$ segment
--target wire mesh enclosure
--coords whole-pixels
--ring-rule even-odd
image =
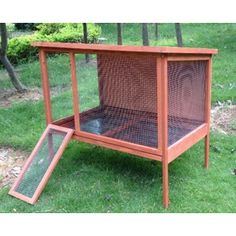
[[[80,113],[80,130],[82,131],[133,143],[157,148],[157,91],[156,70],[155,66],[156,60],[155,56],[137,55],[115,55],[110,53],[108,54],[98,54],[95,59],[97,70],[96,77],[94,77],[95,83],[99,85],[93,89],[95,89],[94,93],[98,95],[98,106],[92,107],[86,111]],[[81,101],[84,95],[84,92],[79,93],[79,101]],[[83,80],[79,83],[83,88]],[[80,102],[81,107],[84,105]]]
[[[99,95],[98,106],[92,106],[85,112],[80,112],[80,130],[91,133],[150,147],[158,148],[158,128],[157,113],[158,105],[157,78],[156,57],[152,55],[116,55],[115,54],[98,54],[96,60],[97,72],[93,82],[99,86],[94,87],[94,93]],[[204,123],[205,82],[207,63],[203,61],[189,62],[170,62],[168,66],[168,99],[169,103],[168,120],[168,145],[170,146],[202,124]],[[80,107],[84,107],[83,98],[87,96],[86,91],[81,91],[79,94]],[[79,84],[83,88],[84,79]]]
[[[169,203],[168,178],[168,164],[193,145],[205,137],[205,166],[208,166],[209,149],[210,105],[212,55],[217,53],[216,49],[160,47],[118,46],[106,45],[94,45],[63,43],[53,43],[39,42],[32,44],[40,49],[39,54],[40,58],[47,124],[53,124],[59,127],[71,128],[74,132],[73,138],[79,141],[85,142],[155,160],[162,162],[163,170],[163,203],[166,208]],[[65,101],[53,105],[53,99],[51,95],[50,76],[48,69],[47,56],[56,53],[62,53],[68,56],[70,73],[64,77],[71,85],[70,93],[72,98],[68,103],[73,105],[73,115],[58,119],[52,113],[52,106],[65,111]],[[84,59],[84,53],[89,54],[90,62],[86,63]]]

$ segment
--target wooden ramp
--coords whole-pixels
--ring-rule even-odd
[[[33,204],[37,201],[39,197],[50,177],[59,160],[63,153],[73,134],[74,130],[72,129],[49,124],[46,128],[38,142],[24,166],[20,174],[12,187],[9,192],[9,194],[24,201],[28,203]]]

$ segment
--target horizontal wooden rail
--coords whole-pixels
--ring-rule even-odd
[[[176,159],[176,158],[195,144],[203,138],[208,134],[208,124],[202,124],[202,125],[195,129],[190,133],[186,135],[168,148],[168,161],[169,163]]]
[[[210,56],[208,55],[195,55],[189,54],[191,55],[187,55],[183,54],[185,55],[172,55],[168,56],[167,60],[170,61],[205,61],[210,59],[211,58],[211,54]]]
[[[96,145],[110,149],[116,150],[119,151],[126,153],[132,154],[138,156],[143,157],[154,160],[158,161],[162,161],[162,157],[161,156],[157,154],[153,154],[141,151],[127,147],[121,146],[117,144],[114,144],[102,141],[103,140],[97,140],[86,137],[81,136],[77,134],[75,134],[71,137],[74,139],[79,141]]]
[[[89,138],[95,141],[100,141],[116,145],[125,147],[126,148],[130,148],[135,150],[144,152],[156,155],[161,155],[161,151],[156,148],[149,147],[134,143],[127,142],[122,140],[115,139],[110,137],[106,137],[102,135],[99,135],[82,131],[75,131],[75,134],[78,136],[82,137]]]

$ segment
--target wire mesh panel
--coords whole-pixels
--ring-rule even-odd
[[[169,109],[168,114],[168,123],[169,145],[173,144],[187,134],[192,131],[199,126],[204,123],[205,97],[205,89],[206,69],[207,61],[176,61],[174,62],[168,62],[168,105]]]
[[[98,104],[85,109],[80,115],[80,129],[83,131],[109,137],[128,142],[157,148],[157,85],[156,56],[149,55],[125,54],[105,53],[107,54],[98,54],[95,62],[97,73],[92,75],[93,85],[94,91],[89,94],[84,90],[80,89],[79,93],[80,107],[85,107],[82,101],[83,99],[86,104],[85,97],[94,96],[98,96]],[[82,87],[86,82],[79,79],[79,86]],[[78,68],[78,77],[82,72],[82,68]]]
[[[61,154],[65,147],[65,145],[69,140],[73,132],[71,129],[67,129],[50,125],[46,130],[42,136],[28,160],[23,169],[21,174],[12,188],[9,194],[16,195],[20,194],[20,196],[25,196],[29,203],[31,198],[34,202],[35,195],[41,183],[46,184],[47,178],[51,173],[53,169],[49,170],[50,168],[54,168],[61,155]],[[61,153],[59,153],[59,149],[61,149]]]

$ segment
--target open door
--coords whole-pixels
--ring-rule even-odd
[[[9,192],[9,194],[26,202],[32,204],[36,202],[44,188],[65,149],[71,138],[73,134],[74,130],[67,128],[49,124],[44,132],[38,142],[24,166],[20,174],[12,187]]]

